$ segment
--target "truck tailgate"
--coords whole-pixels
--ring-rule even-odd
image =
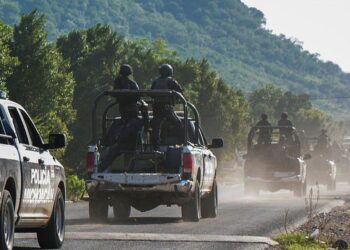
[[[178,182],[182,179],[180,174],[172,174],[150,173],[134,173],[136,174],[128,173],[96,173],[91,176],[92,180],[105,181],[110,182],[118,184],[135,185],[158,185],[171,183]]]

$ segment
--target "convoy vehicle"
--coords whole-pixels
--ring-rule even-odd
[[[347,182],[349,185],[350,183],[350,161],[349,157],[345,154],[343,154],[335,161],[336,163],[336,178],[337,182]]]
[[[246,160],[244,168],[244,187],[246,195],[258,195],[260,190],[264,190],[273,192],[283,189],[293,190],[294,196],[301,197],[305,195],[307,186],[306,175],[307,169],[305,161],[310,158],[310,155],[301,156],[299,138],[293,127],[271,126],[267,127],[261,126],[254,126],[250,131],[248,136],[247,155],[245,156]],[[259,139],[262,129],[266,129],[270,130],[270,136],[268,139],[264,138],[264,140]],[[280,133],[281,129],[289,129],[290,133],[287,137],[283,134]]]
[[[65,137],[61,134],[51,134],[49,137],[49,143],[44,144],[31,118],[22,106],[16,103],[6,99],[5,95],[1,92],[0,107],[0,181],[0,249],[12,249],[14,242],[14,235],[15,231],[26,232],[36,232],[39,244],[43,248],[48,248],[53,249],[62,247],[65,229],[64,225],[65,195],[65,174],[62,166],[48,150],[53,149],[60,148],[65,146]]]
[[[341,146],[342,151],[340,157],[339,156],[337,160],[336,158],[337,170],[337,181],[347,182],[350,186],[350,153],[349,155],[350,149],[350,137],[348,136],[344,136]]]
[[[306,137],[310,149],[309,153],[313,156],[308,165],[307,180],[309,184],[313,184],[326,185],[328,191],[335,191],[336,189],[337,167],[335,163],[332,158],[332,152],[330,146],[324,147],[319,145],[319,138],[315,137]]]
[[[176,205],[181,206],[183,220],[188,221],[197,221],[202,217],[217,217],[218,196],[216,177],[217,159],[210,149],[223,147],[223,139],[213,139],[212,144],[208,145],[200,125],[198,110],[179,93],[174,91],[160,90],[139,91],[131,90],[120,90],[118,91],[105,91],[96,98],[92,118],[92,144],[88,146],[87,163],[87,170],[89,177],[86,183],[86,188],[89,195],[89,214],[91,219],[106,219],[108,215],[108,207],[112,205],[115,218],[124,219],[129,217],[131,207],[143,212],[150,210],[160,205]],[[182,107],[182,112],[176,112],[182,124],[181,131],[175,131],[170,121],[163,122],[161,134],[161,145],[155,151],[150,139],[152,126],[141,125],[138,133],[136,150],[123,152],[108,169],[102,171],[99,162],[99,155],[103,156],[110,146],[108,142],[110,138],[110,131],[121,125],[121,117],[110,115],[119,102],[107,102],[105,108],[99,109],[98,104],[111,97],[113,99],[126,96],[142,98],[145,103],[152,104],[156,99],[165,103]],[[100,136],[96,135],[98,128],[97,123],[99,119],[101,123]],[[144,124],[146,118],[139,116],[139,124]],[[149,111],[149,120],[152,124],[152,112]],[[102,117],[97,115],[97,110],[102,110]],[[194,114],[194,119],[189,116],[190,112]]]

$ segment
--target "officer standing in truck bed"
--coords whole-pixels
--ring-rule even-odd
[[[163,122],[168,119],[176,125],[179,129],[183,126],[180,120],[174,112],[172,104],[162,102],[155,100],[153,105],[152,136],[152,141],[153,147],[157,150],[160,144],[161,140],[161,127]],[[179,83],[173,78],[173,67],[169,64],[164,64],[160,66],[159,71],[160,77],[153,81],[151,88],[153,90],[173,90],[183,94],[183,89]]]

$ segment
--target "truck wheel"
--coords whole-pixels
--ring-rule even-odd
[[[212,188],[212,189],[208,196],[202,199],[201,208],[201,214],[203,218],[214,218],[217,216],[218,210],[218,197],[217,184],[215,178],[214,180]]]
[[[259,190],[251,184],[246,182],[244,184],[244,192],[245,196],[259,196]]]
[[[15,228],[14,219],[14,208],[13,201],[10,194],[7,190],[3,190],[3,196],[1,205],[0,218],[0,249],[9,250],[13,249]]]
[[[199,186],[199,182],[197,181],[196,181],[194,193],[193,192],[192,196],[187,204],[182,205],[182,217],[184,221],[191,221],[195,222],[199,221],[199,220],[201,216],[201,203]]]
[[[99,194],[97,195],[99,196],[95,195],[89,199],[89,217],[90,219],[95,221],[102,220],[107,220],[108,216],[108,204],[107,200],[103,195]]]
[[[41,229],[37,232],[37,236],[40,247],[46,249],[60,249],[64,241],[65,229],[65,202],[61,191],[58,190],[49,222],[45,228]]]
[[[131,206],[127,202],[118,200],[114,203],[113,208],[114,217],[119,220],[128,219],[130,215],[131,210]]]

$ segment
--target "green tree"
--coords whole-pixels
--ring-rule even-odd
[[[84,156],[86,152],[86,148],[91,138],[91,109],[96,96],[102,91],[110,89],[112,85],[112,80],[116,73],[117,66],[124,62],[126,57],[124,52],[126,52],[124,39],[111,30],[110,26],[97,25],[89,29],[78,31],[74,31],[65,36],[60,37],[57,42],[57,47],[62,54],[65,60],[70,61],[71,67],[76,83],[74,89],[74,98],[73,103],[74,107],[77,111],[77,118],[75,123],[70,127],[73,134],[73,139],[67,149],[67,153],[65,159],[68,165],[78,167],[84,160]]]
[[[2,23],[0,23],[0,90],[6,91],[6,82],[8,78],[13,72],[14,68],[18,63],[18,62],[17,58],[10,55],[11,52],[9,46],[12,36],[12,29],[8,26]]]
[[[13,41],[11,45],[11,54],[18,58],[19,64],[14,69],[13,73],[8,80],[8,87],[11,99],[23,105],[32,116],[40,131],[46,138],[50,132],[62,132],[69,136],[68,125],[72,123],[75,116],[75,112],[72,106],[74,80],[72,75],[68,70],[68,65],[62,58],[53,44],[47,42],[45,30],[44,32],[45,19],[43,15],[39,14],[37,9],[28,14],[22,15],[20,23],[14,27]]]

